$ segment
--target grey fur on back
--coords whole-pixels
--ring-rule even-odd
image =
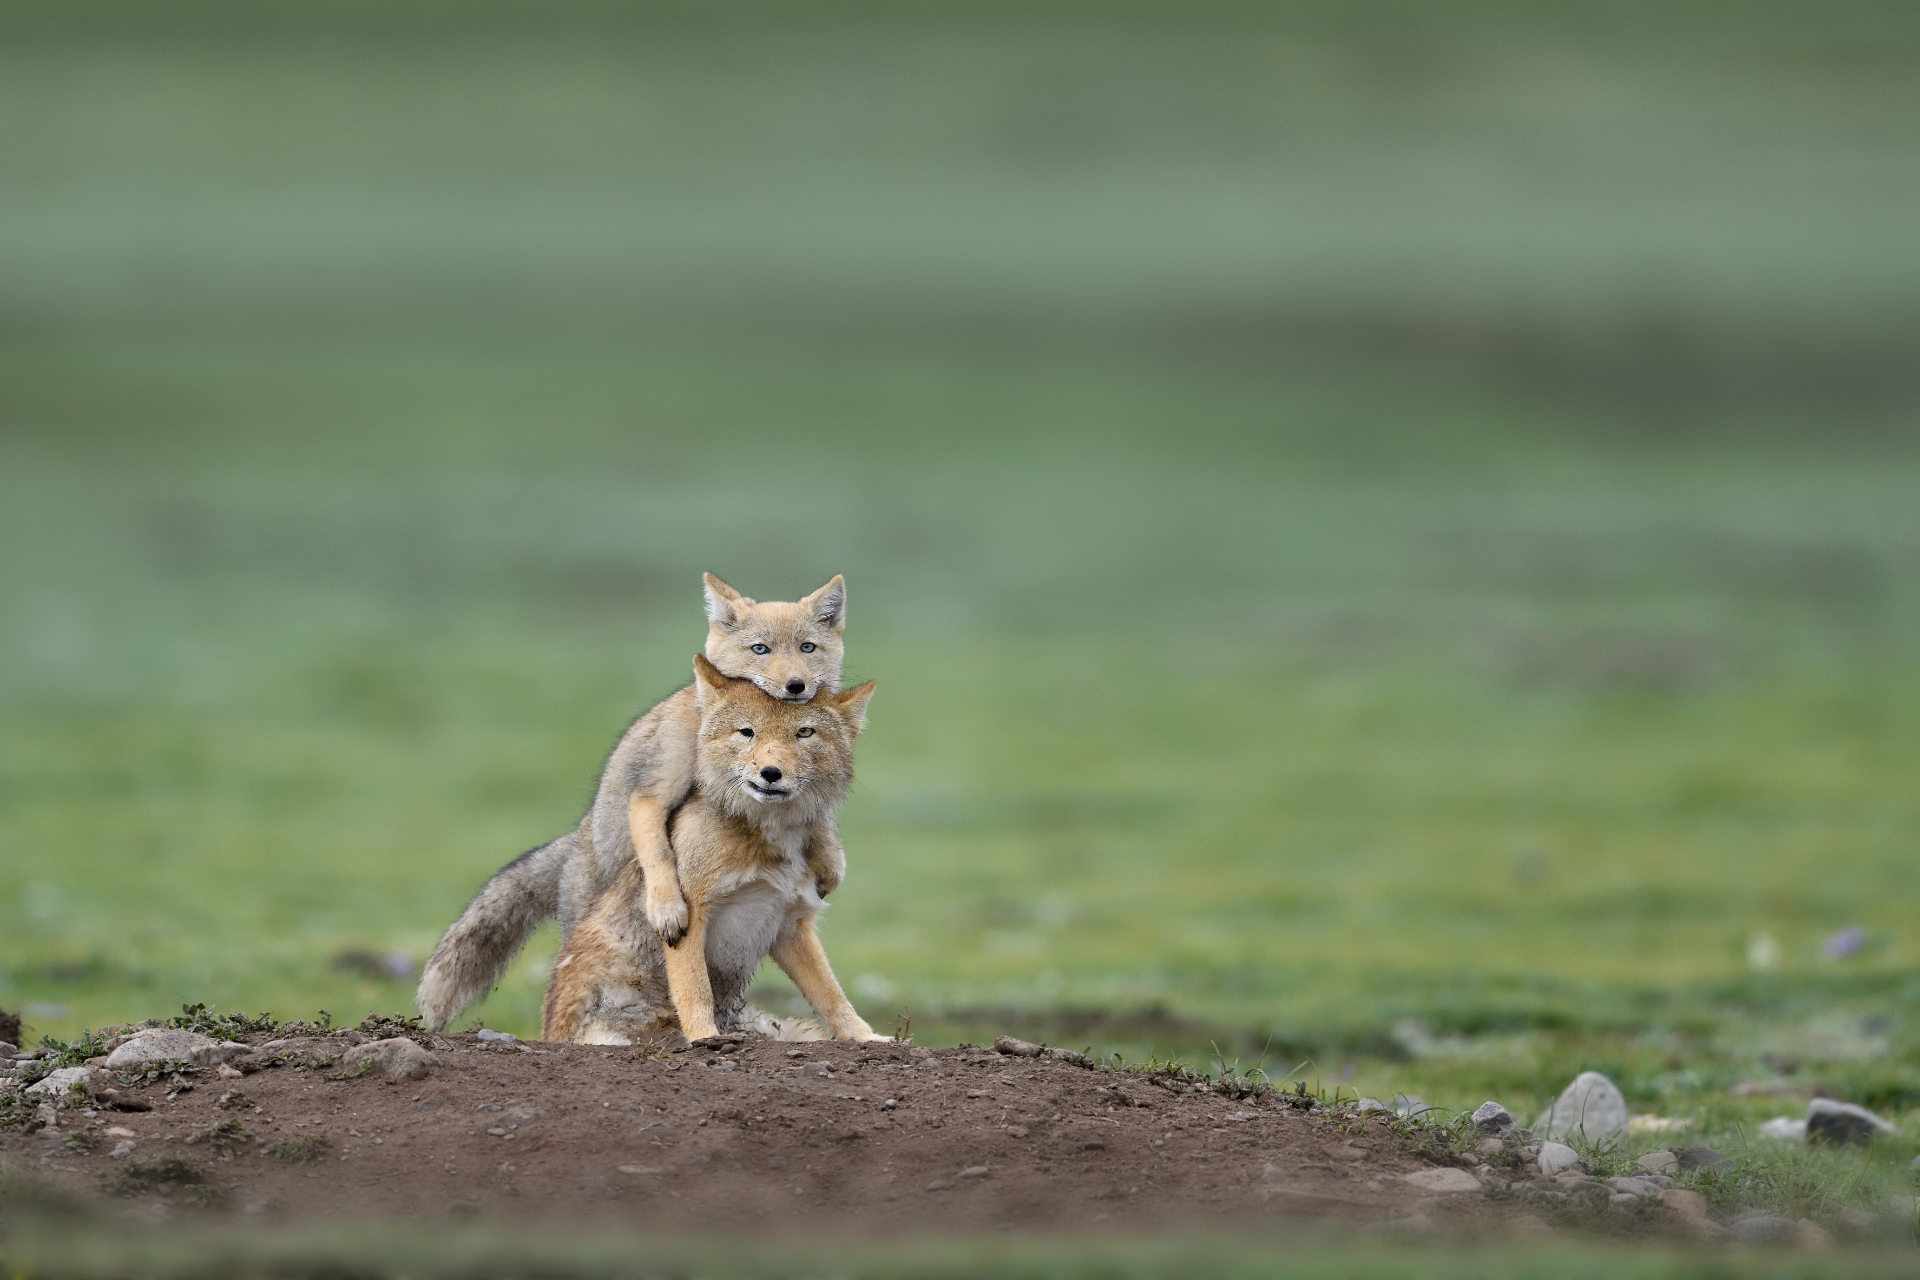
[[[635,792],[647,792],[668,808],[685,798],[692,788],[692,753],[699,717],[689,684],[631,723],[608,758],[591,808],[574,830],[517,858],[493,874],[444,935],[423,971],[416,998],[429,1029],[440,1030],[491,990],[536,928],[557,915],[567,936],[634,853],[627,813],[629,799]]]

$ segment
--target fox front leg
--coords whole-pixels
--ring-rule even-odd
[[[820,823],[811,834],[806,847],[806,860],[809,870],[814,877],[817,891],[822,898],[833,892],[843,881],[846,865],[845,853],[832,820],[828,818]]]
[[[689,910],[682,892],[666,828],[667,812],[658,800],[635,792],[629,797],[628,808],[629,831],[635,858],[644,874],[645,888],[643,908],[647,921],[670,949],[676,948],[688,930]]]
[[[683,1033],[690,1043],[717,1035],[711,978],[708,970],[704,939],[706,916],[704,909],[691,910],[683,944],[667,949],[664,956],[669,993]]]
[[[860,1016],[848,1000],[833,973],[810,916],[800,920],[791,932],[777,940],[769,953],[825,1022],[829,1031],[835,1038],[856,1041],[888,1041],[891,1037],[876,1033]]]

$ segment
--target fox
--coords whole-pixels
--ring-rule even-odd
[[[424,968],[415,998],[426,1026],[437,1032],[490,990],[540,922],[558,916],[564,940],[627,865],[637,866],[646,890],[640,904],[644,920],[670,950],[687,934],[690,916],[668,841],[667,818],[694,790],[696,745],[700,721],[696,681],[678,690],[630,723],[607,759],[592,805],[573,830],[512,860],[490,878],[445,933]],[[792,707],[840,690],[848,593],[841,575],[796,602],[756,602],[708,572],[703,577],[708,632],[703,657],[728,678],[748,680],[771,699]],[[808,868],[821,899],[834,891],[844,878],[845,856],[830,811],[820,817],[806,846]]]
[[[745,1030],[794,1039],[744,1002],[759,961],[770,955],[791,978],[835,1039],[883,1041],[852,1007],[833,973],[813,923],[825,906],[808,855],[853,780],[853,742],[863,729],[874,682],[800,703],[767,695],[754,680],[728,678],[702,655],[696,655],[693,690],[698,716],[694,790],[669,816],[670,847],[689,915],[683,940],[671,948],[644,917],[650,870],[636,859],[627,862],[573,930],[556,961],[542,1011],[542,1040],[600,1044],[651,1042],[677,1029],[691,1043]]]

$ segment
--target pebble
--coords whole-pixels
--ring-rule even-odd
[[[1653,1196],[1666,1188],[1661,1184],[1667,1180],[1656,1181],[1651,1178],[1630,1176],[1605,1179],[1605,1185],[1615,1192],[1629,1194],[1639,1197]]]
[[[1661,1192],[1658,1198],[1660,1204],[1686,1217],[1703,1219],[1710,1218],[1710,1204],[1703,1195],[1695,1191],[1680,1189],[1668,1189]]]
[[[1454,1193],[1481,1190],[1480,1181],[1466,1170],[1450,1167],[1441,1167],[1423,1170],[1401,1176],[1403,1181],[1421,1190],[1438,1193]]]
[[[1576,1150],[1559,1142],[1543,1142],[1537,1159],[1542,1176],[1551,1177],[1580,1167],[1580,1160]]]
[[[1805,1135],[1808,1142],[1823,1141],[1846,1145],[1863,1145],[1871,1141],[1876,1134],[1896,1132],[1895,1126],[1863,1107],[1826,1098],[1814,1098],[1808,1104],[1805,1122]]]
[[[1656,1150],[1642,1155],[1636,1162],[1637,1167],[1650,1173],[1669,1174],[1678,1171],[1679,1165],[1678,1157],[1670,1150]]]
[[[960,1171],[958,1177],[964,1179],[974,1179],[987,1177],[989,1170],[986,1165],[968,1167]]]
[[[1517,1123],[1506,1108],[1494,1101],[1486,1101],[1472,1113],[1471,1121],[1476,1132],[1491,1136],[1500,1137],[1517,1127]]]
[[[519,1038],[513,1034],[495,1030],[483,1028],[476,1033],[476,1038],[485,1042],[518,1043]]]
[[[1775,1140],[1799,1142],[1805,1140],[1807,1133],[1807,1122],[1803,1119],[1791,1117],[1776,1117],[1763,1123],[1758,1130],[1759,1136]]]
[[[217,1065],[253,1055],[252,1047],[235,1042],[220,1042],[199,1033],[178,1029],[157,1028],[136,1033],[111,1051],[104,1065],[111,1070],[121,1070],[168,1062],[183,1062],[202,1067]]]
[[[1628,1112],[1624,1097],[1610,1079],[1601,1073],[1589,1071],[1578,1075],[1533,1126],[1534,1130],[1552,1138],[1561,1138],[1571,1134],[1583,1134],[1590,1142],[1625,1134],[1628,1122]]]
[[[375,1070],[392,1079],[417,1080],[427,1077],[435,1064],[434,1056],[411,1040],[403,1037],[396,1037],[355,1046],[346,1053],[342,1061],[346,1073],[352,1073],[371,1060]]]

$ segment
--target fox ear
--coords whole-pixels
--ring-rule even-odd
[[[876,682],[869,681],[852,689],[835,694],[825,695],[841,712],[856,736],[865,729],[867,705],[876,687]]]
[[[751,599],[743,596],[711,573],[705,573],[703,577],[707,616],[712,623],[728,628],[737,624],[740,607],[754,604]]]
[[[827,625],[836,633],[844,630],[846,606],[846,590],[842,575],[835,575],[827,584],[799,601],[814,619]]]
[[[695,672],[700,685],[716,690],[723,690],[729,687],[732,681],[721,673],[703,654],[695,653],[693,663]]]

